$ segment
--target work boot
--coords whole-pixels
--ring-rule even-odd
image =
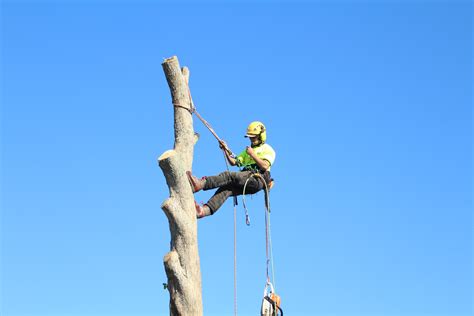
[[[195,201],[194,200],[195,204],[196,212],[196,216],[198,219],[201,218],[211,215],[211,212],[209,206],[205,204],[201,206],[200,204]]]
[[[186,172],[186,173],[192,189],[193,193],[195,193],[203,189],[207,178],[203,177],[200,179],[192,175],[193,174],[189,171]]]

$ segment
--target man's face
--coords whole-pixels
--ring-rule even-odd
[[[259,140],[258,137],[259,136],[252,136],[254,137],[249,137],[250,143],[253,145],[257,145]]]

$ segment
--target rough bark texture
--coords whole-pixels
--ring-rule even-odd
[[[170,197],[162,203],[162,208],[168,218],[171,236],[170,252],[164,256],[164,264],[168,282],[168,288],[170,295],[170,315],[203,315],[202,302],[201,277],[197,238],[197,224],[194,197],[185,172],[192,169],[193,153],[194,145],[197,140],[193,127],[192,114],[185,108],[191,108],[192,102],[188,88],[189,72],[187,68],[180,69],[178,60],[176,56],[165,60],[162,65],[170,90],[174,107],[174,126],[175,138],[174,149],[165,152],[157,159],[164,174],[169,189]]]

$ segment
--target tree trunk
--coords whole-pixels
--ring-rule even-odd
[[[174,149],[165,152],[157,159],[164,174],[169,190],[170,197],[162,203],[162,208],[168,218],[171,236],[170,252],[164,256],[164,264],[168,282],[168,288],[170,295],[170,315],[203,315],[200,264],[197,239],[197,221],[193,194],[185,172],[192,170],[193,153],[194,145],[197,140],[193,127],[192,115],[190,111],[192,103],[188,86],[189,72],[187,68],[180,69],[178,60],[175,56],[165,60],[162,65],[170,90],[174,107],[174,134],[175,138]]]

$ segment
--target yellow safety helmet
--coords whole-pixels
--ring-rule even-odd
[[[266,140],[266,129],[263,123],[262,123],[258,121],[253,122],[248,125],[247,130],[245,137],[253,137],[258,136],[262,145]]]

